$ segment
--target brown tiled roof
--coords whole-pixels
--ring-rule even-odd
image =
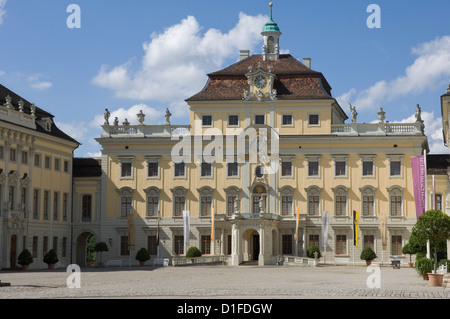
[[[274,87],[277,91],[277,97],[281,100],[312,99],[327,99],[332,98],[330,85],[325,78],[322,73],[311,70],[291,55],[287,54],[280,55],[280,59],[276,61],[263,61],[262,55],[253,55],[230,66],[222,70],[208,74],[209,79],[203,90],[185,101],[227,100],[242,100],[244,89],[248,89],[248,85],[246,75],[251,65],[255,71],[261,62],[264,69],[267,70],[269,65],[273,67],[271,72],[275,74],[277,78],[274,83]]]

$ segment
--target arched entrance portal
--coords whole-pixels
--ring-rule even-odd
[[[260,236],[258,232],[254,229],[247,229],[243,234],[243,261],[246,262],[256,261],[256,263],[259,259],[260,251]]]
[[[94,266],[95,262],[95,252],[94,248],[96,243],[96,238],[92,233],[88,232],[84,232],[78,236],[77,242],[76,255],[76,264],[80,266]]]

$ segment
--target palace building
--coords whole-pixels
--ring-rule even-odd
[[[72,183],[73,154],[79,143],[60,130],[54,123],[54,116],[24,99],[0,84],[0,210],[1,214],[0,223],[0,268],[14,268],[17,264],[17,257],[25,247],[32,253],[34,260],[32,267],[37,268],[44,267],[43,257],[48,250],[55,249],[62,263],[67,264],[72,260],[70,255],[71,247]]]
[[[184,256],[189,247],[197,246],[205,256],[220,256],[229,265],[236,266],[252,261],[260,265],[273,265],[288,257],[305,257],[310,246],[318,246],[326,263],[362,263],[359,257],[363,247],[373,247],[380,262],[396,256],[408,262],[410,257],[402,255],[402,247],[407,243],[416,220],[411,158],[429,152],[420,106],[413,106],[417,119],[411,123],[389,123],[383,108],[374,117],[374,124],[358,123],[356,109],[350,105],[350,118],[332,94],[332,88],[322,73],[312,69],[311,58],[300,60],[291,55],[280,53],[281,30],[271,17],[262,32],[263,43],[262,54],[251,55],[248,50],[241,50],[239,61],[221,70],[208,74],[208,80],[203,89],[186,100],[191,122],[186,125],[172,125],[168,109],[165,125],[147,125],[142,111],[137,115],[138,125],[132,125],[125,119],[111,119],[107,109],[101,135],[96,140],[102,147],[101,159],[73,158],[73,152],[79,144],[56,127],[52,116],[0,85],[0,250],[1,268],[15,267],[16,257],[22,248],[29,248],[35,258],[32,268],[43,267],[42,257],[49,248],[56,248],[62,265],[75,264],[82,266],[92,265],[92,241],[105,242],[110,250],[102,253],[102,261],[136,265],[135,254],[142,247],[148,248],[151,256],[150,264],[157,259],[166,258],[172,263]],[[435,207],[449,213],[449,155],[427,155],[428,208]],[[449,91],[441,97],[445,140],[447,144]],[[358,212],[358,237],[355,245],[353,212]]]

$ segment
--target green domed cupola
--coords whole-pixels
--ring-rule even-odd
[[[273,5],[272,2],[269,5],[271,9],[271,14],[270,19],[264,27],[262,34],[264,38],[264,44],[262,49],[263,51],[263,55],[264,61],[268,60],[269,61],[275,61],[279,59],[279,51],[280,53],[279,44],[279,39],[282,33],[281,33],[277,23],[274,22],[272,15],[272,9]]]

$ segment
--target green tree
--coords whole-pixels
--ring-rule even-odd
[[[426,245],[427,240],[431,241],[430,242],[430,246],[434,248],[434,272],[437,268],[437,257],[438,247],[441,242],[450,238],[450,217],[439,210],[429,210],[419,217],[419,218],[412,230],[412,234],[419,245]]]

